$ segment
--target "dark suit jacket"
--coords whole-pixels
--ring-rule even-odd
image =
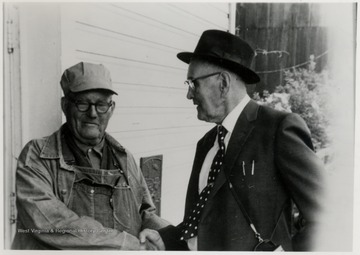
[[[281,245],[286,250],[311,250],[310,242],[315,232],[316,221],[322,201],[321,196],[323,183],[322,176],[324,171],[323,164],[314,153],[309,131],[304,121],[296,114],[280,112],[260,105],[251,100],[246,106],[238,119],[229,142],[225,158],[224,168],[218,176],[200,220],[198,236],[198,250],[237,250],[242,251],[253,250],[258,241],[231,193],[225,174],[228,175],[241,201],[263,239],[270,239],[275,243]],[[198,196],[198,190],[199,174],[205,157],[212,146],[216,137],[216,126],[206,134],[198,143],[187,193],[184,219],[188,215]],[[168,249],[181,249],[187,246],[178,241],[181,227],[181,223],[178,227],[170,226],[159,231]],[[292,200],[296,204],[306,224],[296,234],[292,236]],[[254,160],[254,175],[251,174],[251,168]],[[245,176],[243,172],[243,162],[245,162]]]

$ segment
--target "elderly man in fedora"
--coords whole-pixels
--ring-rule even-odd
[[[16,186],[18,217],[17,230],[12,249],[97,249],[134,250],[162,248],[157,240],[156,247],[148,240],[156,240],[160,238],[157,232],[153,230],[168,226],[167,222],[159,218],[155,213],[155,208],[141,172],[137,166],[131,153],[122,146],[105,131],[116,105],[111,96],[118,93],[113,89],[109,71],[103,65],[81,62],[65,70],[61,78],[61,86],[65,95],[61,100],[61,106],[66,118],[66,123],[61,126],[59,130],[47,137],[30,141],[24,148],[19,156],[16,174]],[[145,227],[147,230],[139,234]]]
[[[309,130],[303,119],[296,114],[280,112],[258,104],[247,95],[246,85],[259,82],[259,77],[250,67],[255,53],[248,43],[238,37],[226,32],[215,30],[208,30],[203,33],[194,52],[181,52],[176,57],[189,65],[185,83],[188,87],[187,98],[196,105],[198,119],[216,124],[198,143],[188,188],[183,222],[177,226],[169,226],[159,231],[167,250],[182,249],[199,250],[236,251],[310,250],[315,248],[311,243],[316,232],[317,219],[322,207],[323,176],[323,164],[314,153]],[[293,203],[301,213],[295,228],[293,219]]]

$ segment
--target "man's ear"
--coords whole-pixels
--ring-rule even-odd
[[[221,79],[220,87],[221,95],[224,96],[229,92],[231,83],[231,78],[232,78],[229,72],[223,71],[220,75],[220,81]]]
[[[116,103],[115,101],[112,101],[112,105],[110,109],[111,113],[110,111],[110,117],[111,117],[115,109]]]
[[[62,97],[61,100],[61,107],[64,114],[66,115],[66,111],[68,102],[67,101],[65,97]]]

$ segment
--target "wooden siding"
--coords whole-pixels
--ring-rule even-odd
[[[321,3],[242,3],[237,5],[236,34],[248,41],[257,52],[253,67],[261,77],[261,81],[255,88],[251,86],[249,91],[251,94],[255,90],[261,92],[265,89],[271,91],[277,86],[282,83],[283,74],[283,70],[294,66],[307,67],[305,63],[309,60],[310,55],[317,57],[317,71],[326,67],[328,59],[327,53],[328,49],[327,35],[328,31],[322,20],[320,15],[321,7]]]

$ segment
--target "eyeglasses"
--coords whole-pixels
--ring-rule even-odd
[[[91,103],[83,101],[70,99],[70,102],[74,103],[77,109],[81,112],[87,112],[90,108],[93,104],[94,105],[97,112],[98,113],[103,114],[107,112],[108,112],[109,108],[113,105],[113,101],[107,102],[103,102]]]
[[[222,72],[217,72],[213,73],[206,75],[198,77],[194,79],[188,79],[183,83],[188,86],[189,86],[191,90],[195,90],[195,86],[194,82],[198,80],[203,79],[216,75],[220,74]]]

